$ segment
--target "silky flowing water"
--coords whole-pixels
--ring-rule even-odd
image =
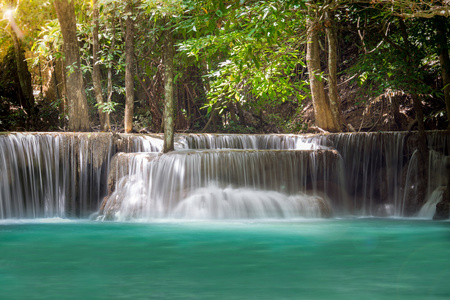
[[[400,219],[353,218],[349,219],[308,219],[245,221],[200,221],[194,222],[166,221],[143,223],[72,221],[57,219],[2,221],[0,225],[0,299],[386,299],[450,299],[450,293],[450,222],[433,222],[428,220]]]

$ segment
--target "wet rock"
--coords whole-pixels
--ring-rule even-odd
[[[445,220],[450,218],[450,177],[448,172],[447,175],[447,185],[444,192],[442,196],[442,200],[436,205],[436,211],[433,217],[433,220]],[[448,165],[445,166],[448,167]]]
[[[434,216],[433,215],[433,220],[444,220],[449,219],[450,215],[450,204],[449,202],[441,201],[436,206],[436,212]]]
[[[450,157],[446,157],[445,160],[445,171],[446,179],[445,177],[446,183],[446,187],[442,197],[442,199],[436,206],[436,212],[433,218],[433,220],[440,220],[449,219],[450,217]]]

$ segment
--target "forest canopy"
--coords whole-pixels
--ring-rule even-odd
[[[448,33],[450,9],[450,1],[388,0],[347,1],[341,0],[265,0],[196,0],[89,0],[0,0],[0,131],[41,130],[156,132],[222,132],[248,133],[273,132],[407,130],[412,128],[445,129],[449,126],[450,96],[450,66]]]

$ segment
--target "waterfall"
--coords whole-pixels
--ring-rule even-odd
[[[318,136],[278,134],[265,134],[253,135],[233,134],[229,135],[221,134],[187,134],[179,137],[179,142],[185,145],[184,149],[254,149],[267,150],[271,149],[282,150],[314,150],[327,148],[318,141],[323,140]]]
[[[127,139],[128,145],[126,152],[161,152],[163,148],[163,141],[162,136],[158,135],[141,135],[137,136],[131,135],[123,135]]]
[[[396,132],[392,133],[352,133],[305,135],[283,134],[256,135],[224,134],[177,134],[175,138],[175,152],[164,155],[160,154],[163,143],[161,134],[139,135],[100,133],[16,133],[0,134],[0,218],[86,217],[102,208],[103,217],[112,219],[143,218],[278,218],[352,215],[365,216],[408,216],[419,212],[416,189],[418,181],[427,180],[429,212],[435,207],[436,191],[444,189],[447,183],[450,148],[450,140],[447,132],[431,132],[426,135],[430,152],[427,178],[419,178],[417,171],[419,163],[415,154],[414,133]]]
[[[442,153],[434,150],[430,150],[429,155],[428,180],[428,193],[427,202],[423,206],[419,212],[417,217],[426,218],[433,218],[436,211],[436,206],[443,198],[444,193],[446,189],[448,180],[450,163],[450,158]],[[404,199],[405,202],[409,199]]]
[[[431,194],[428,200],[423,206],[419,212],[417,217],[432,219],[436,211],[436,204],[440,202],[444,193],[444,188],[440,187],[434,190]]]
[[[16,135],[0,136],[0,163],[2,167],[0,174],[0,218],[9,218],[13,217],[24,218],[59,216],[65,216],[64,201],[65,196],[59,188],[54,182],[60,180],[60,171],[59,158],[60,154],[59,139],[54,139],[50,136],[42,136],[18,134]]]
[[[15,134],[0,135],[0,218],[15,218],[72,217],[89,215],[90,211],[97,209],[99,199],[106,194],[106,187],[105,183],[109,168],[109,158],[113,155],[110,138],[106,135],[84,134],[28,134],[17,133]]]
[[[328,150],[307,151],[215,150],[189,150],[160,155],[154,153],[128,154],[120,154],[112,164],[118,166],[126,164],[128,168],[114,171],[116,178],[115,190],[105,202],[101,211],[102,219],[110,219],[125,220],[129,219],[182,217],[187,218],[247,218],[256,217],[261,218],[278,217],[317,217],[330,215],[331,206],[341,207],[344,198],[337,186],[341,185],[339,173],[339,156],[337,152]],[[328,194],[333,194],[333,202],[329,202]]]
[[[194,134],[185,136],[186,146],[192,149],[310,149],[336,149],[342,157],[344,164],[345,179],[343,183],[352,203],[353,213],[359,215],[375,215],[379,216],[394,215],[401,216],[403,208],[401,185],[405,162],[403,157],[408,155],[409,148],[405,144],[405,133],[343,133],[341,134],[315,135],[228,135]]]
[[[405,147],[405,133],[361,133],[359,134],[341,134],[331,135],[327,137],[330,141],[335,149],[342,155],[345,166],[347,189],[354,207],[356,214],[361,215],[401,215],[402,205],[400,198],[400,183],[404,169],[404,153],[408,151]]]

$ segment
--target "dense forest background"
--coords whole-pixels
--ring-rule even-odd
[[[450,66],[448,33],[450,9],[450,1],[388,0],[347,1],[241,0],[220,1],[216,0],[130,0],[126,1],[104,0],[0,0],[0,131],[91,131],[161,132],[174,129],[179,132],[221,132],[248,133],[328,131],[332,132],[425,129],[447,129],[450,106]]]

